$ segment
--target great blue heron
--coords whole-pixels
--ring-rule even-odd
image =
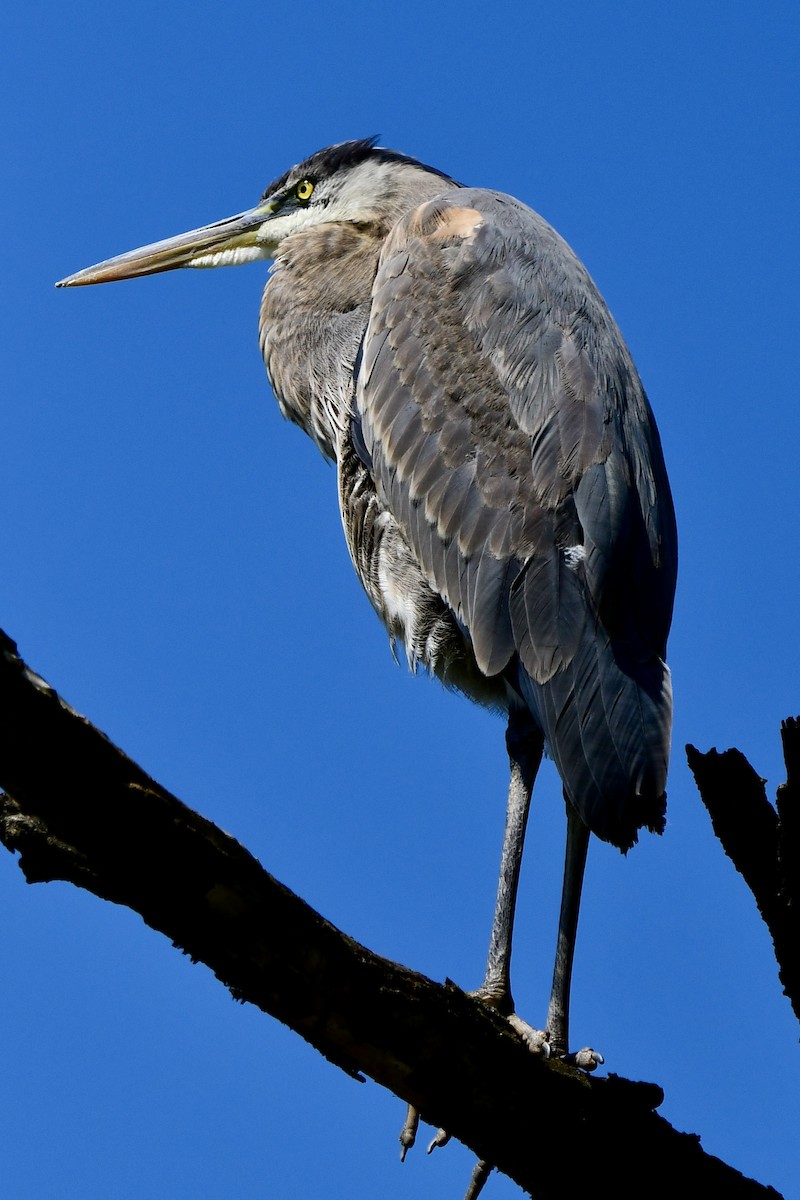
[[[671,721],[671,681],[664,659],[676,577],[676,536],[671,496],[654,419],[626,344],[589,275],[569,247],[539,215],[509,195],[467,187],[413,158],[376,146],[374,137],[322,149],[271,183],[253,210],[112,259],[62,280],[64,287],[124,279],[185,266],[210,267],[273,259],[260,310],[260,346],[279,406],[337,464],[339,501],[346,539],[357,574],[392,641],[403,642],[408,659],[480,703],[507,713],[511,778],[498,893],[485,978],[476,995],[513,1020],[533,1046],[567,1055],[569,988],[583,870],[590,831],[627,851],[642,827],[662,831]],[[516,892],[531,789],[545,747],[554,759],[563,783],[568,818],[567,853],[553,985],[545,1029],[541,1036],[514,1017],[509,971]],[[576,1061],[591,1069],[601,1057],[588,1049]]]

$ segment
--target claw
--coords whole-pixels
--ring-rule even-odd
[[[440,1128],[431,1141],[427,1149],[427,1153],[430,1154],[435,1149],[445,1146],[450,1139],[451,1135],[445,1130]]]

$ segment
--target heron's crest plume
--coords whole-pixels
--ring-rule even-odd
[[[319,150],[271,182],[261,197],[262,203],[281,192],[289,185],[299,179],[307,178],[316,183],[366,162],[402,164],[418,168],[438,176],[452,185],[456,183],[449,175],[410,156],[376,145],[378,134],[365,138],[346,141]]]

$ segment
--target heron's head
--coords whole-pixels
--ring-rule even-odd
[[[352,224],[384,236],[404,212],[431,195],[456,185],[451,178],[407,156],[376,146],[375,137],[333,145],[314,154],[272,182],[254,208],[222,221],[119,255],[61,280],[56,286],[76,286],[120,280],[182,267],[206,268],[274,258],[286,238],[323,224]]]

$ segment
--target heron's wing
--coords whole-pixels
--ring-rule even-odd
[[[652,415],[626,347],[602,299],[575,255],[544,221],[516,200],[490,192],[460,188],[406,215],[390,234],[380,261],[355,398],[379,496],[400,525],[431,585],[443,595],[469,634],[479,667],[490,675],[522,662],[522,691],[545,732],[568,791],[586,817],[589,808],[575,793],[590,787],[567,760],[582,757],[595,791],[609,790],[603,780],[628,772],[634,791],[663,789],[669,721],[663,656],[674,591],[675,543],[671,499]],[[649,751],[634,750],[642,738],[641,688],[654,693],[658,770],[648,768]]]

